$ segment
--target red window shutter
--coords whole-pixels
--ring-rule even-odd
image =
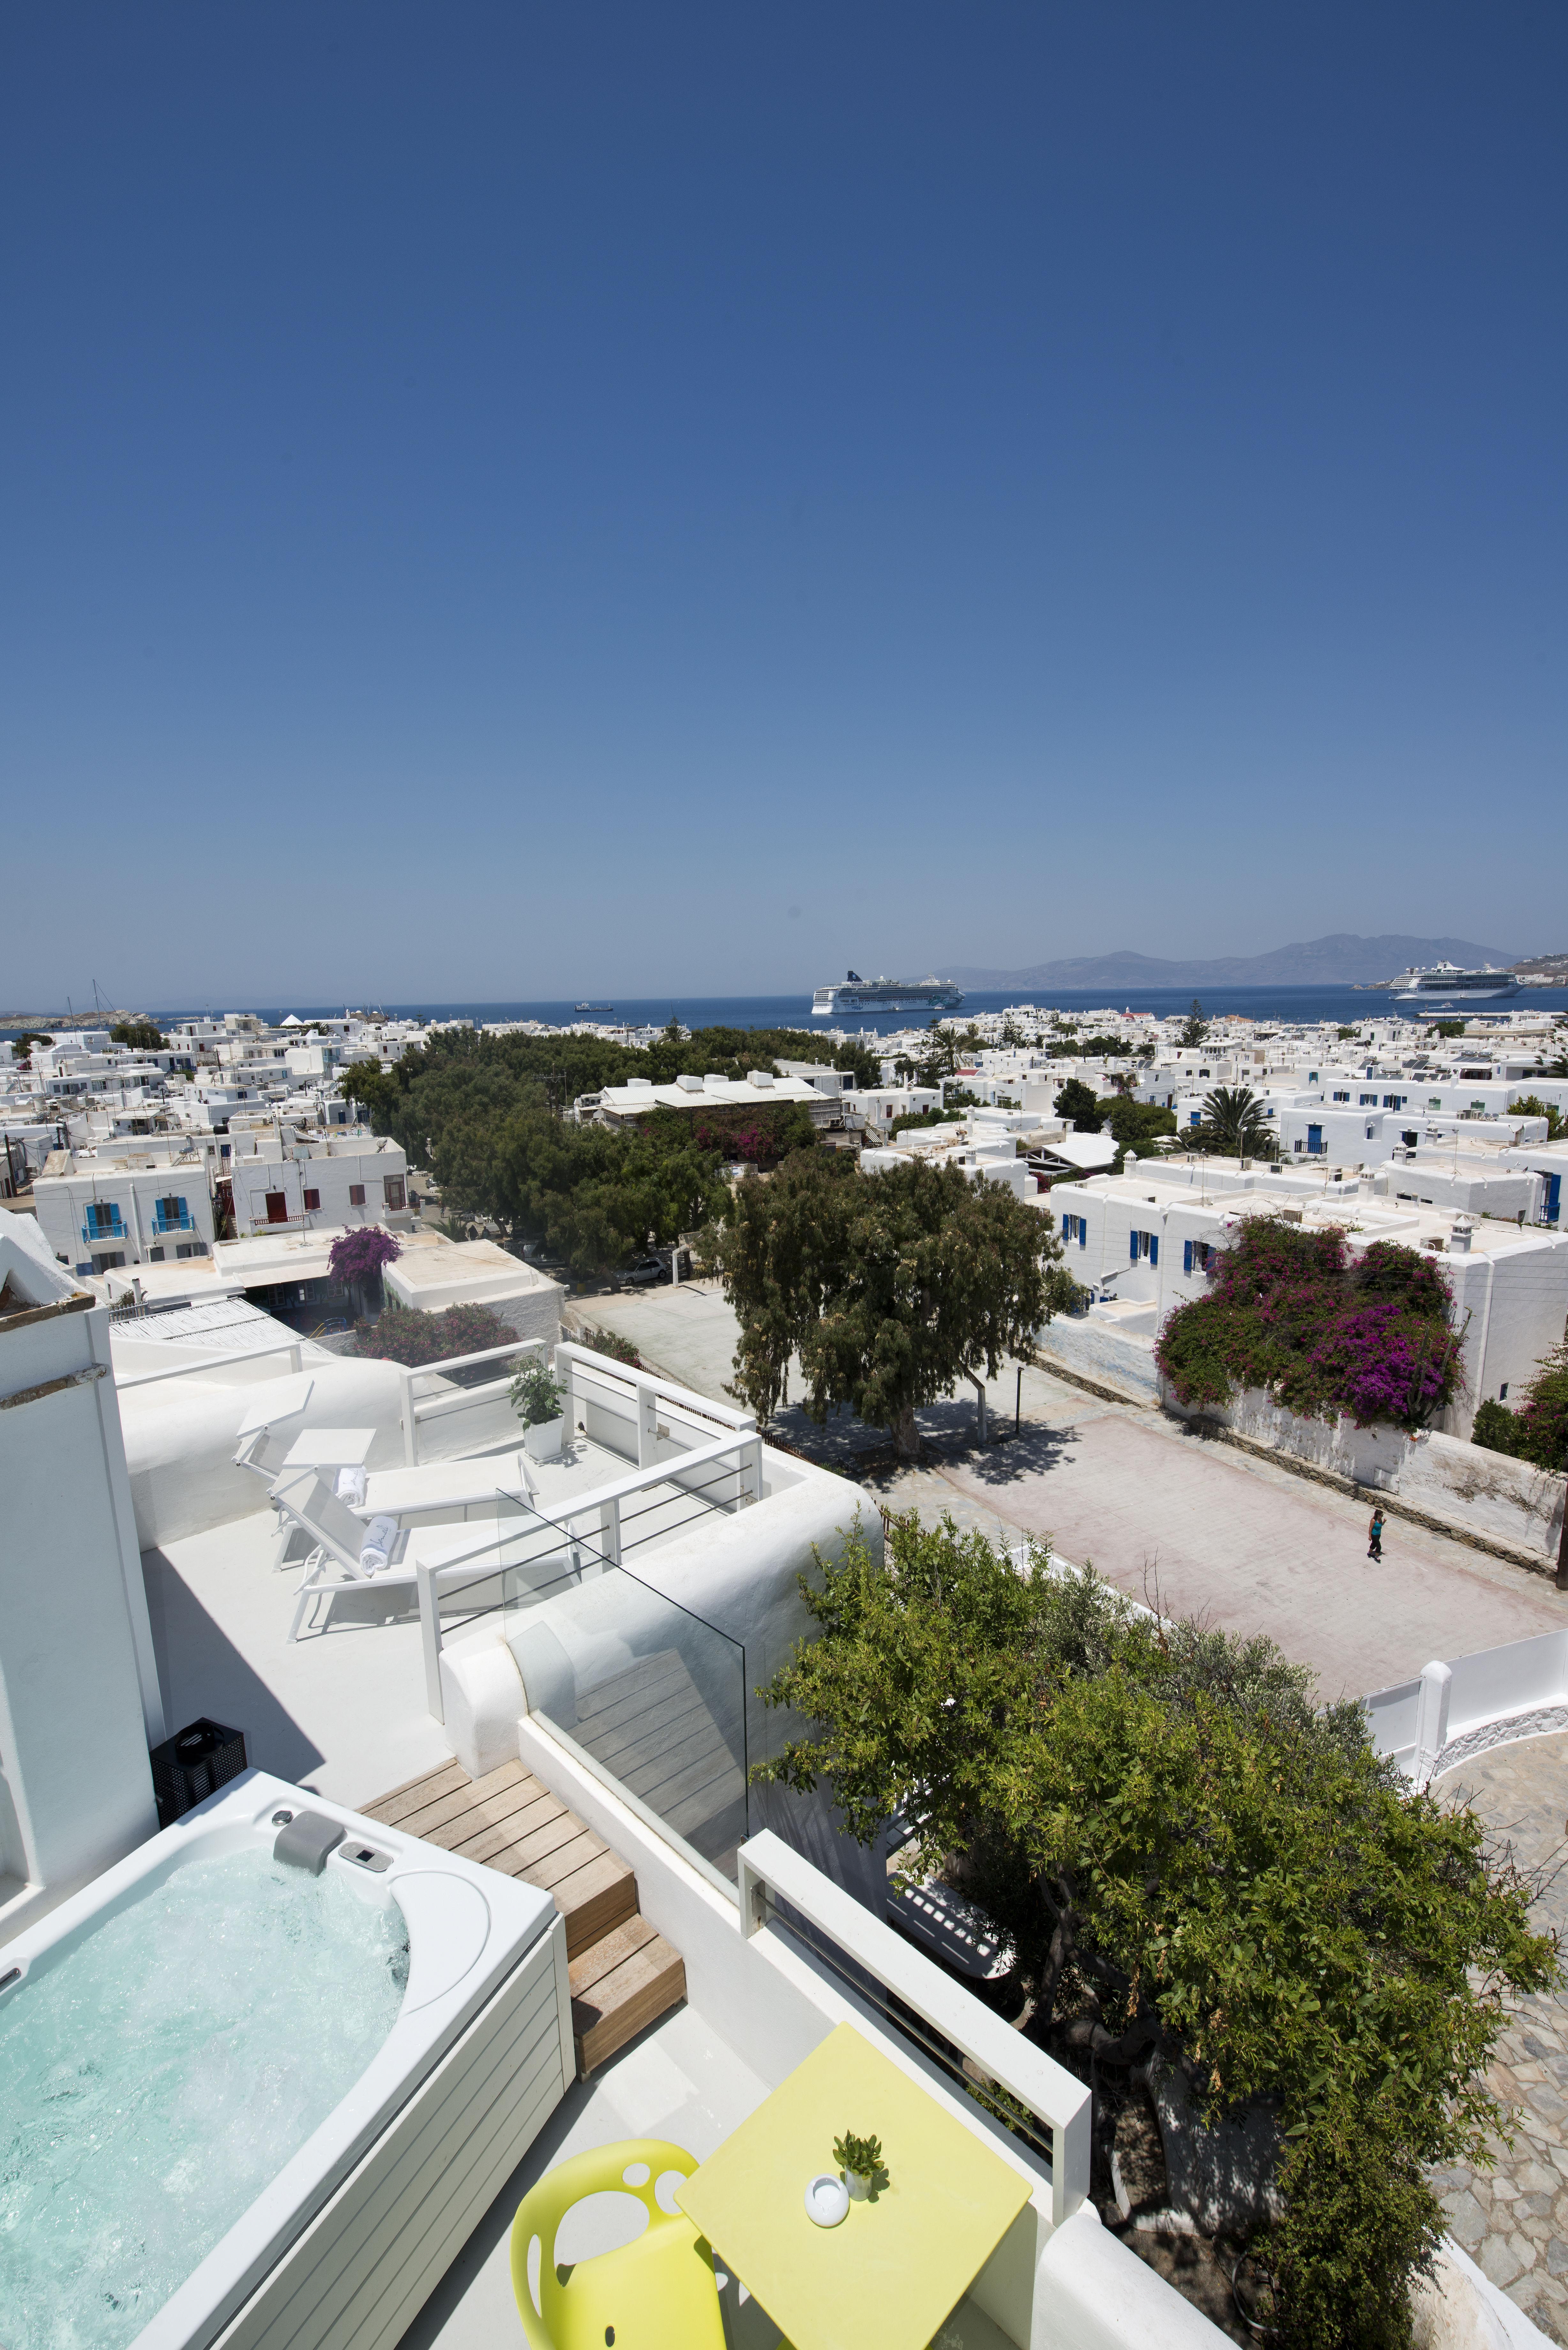
[[[364,1206],[366,1200],[366,1190],[364,1184],[351,1184],[349,1188],[349,1201],[352,1206]]]
[[[318,1190],[306,1189],[304,1195],[305,1209],[306,1212],[317,1212],[320,1208],[320,1195]]]
[[[285,1192],[269,1192],[265,1196],[268,1222],[287,1222],[287,1211],[286,1198]]]

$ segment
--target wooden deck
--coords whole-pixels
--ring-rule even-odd
[[[421,1775],[361,1808],[367,1816],[549,1892],[566,1922],[575,2035],[580,2073],[590,2072],[686,1994],[683,1960],[639,1913],[635,1873],[518,1762],[472,1782],[455,1761]]]
[[[732,1876],[735,1849],[745,1835],[745,1780],[737,1727],[718,1720],[711,1699],[699,1690],[680,1654],[671,1648],[639,1659],[631,1667],[579,1693],[571,1738],[709,1862]],[[742,1686],[737,1678],[737,1694],[743,1703]]]

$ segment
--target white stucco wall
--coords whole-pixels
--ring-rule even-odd
[[[57,1266],[33,1218],[0,1210],[0,1286],[10,1285],[0,1332],[0,1938],[127,1852],[157,1828],[147,1747],[164,1731],[109,1356],[108,1313]]]
[[[1359,1430],[1347,1416],[1332,1422],[1299,1417],[1256,1389],[1242,1391],[1225,1409],[1202,1413],[1241,1435],[1474,1531],[1546,1556],[1554,1555],[1562,1527],[1565,1480],[1440,1431],[1407,1432],[1386,1424]],[[1168,1394],[1167,1408],[1180,1418],[1199,1417]]]
[[[234,1465],[240,1420],[280,1374],[283,1357],[128,1389],[119,1399],[137,1536],[142,1550],[254,1513],[265,1503],[265,1491],[253,1473]],[[317,1355],[306,1346],[304,1366],[315,1383],[306,1410],[286,1424],[294,1435],[314,1427],[375,1427],[379,1432],[368,1460],[371,1469],[396,1466],[404,1459],[400,1430],[401,1384],[396,1365]]]
[[[738,1729],[740,1702],[745,1700],[745,1753],[752,1765],[769,1758],[802,1727],[794,1716],[766,1707],[758,1693],[815,1628],[800,1593],[800,1576],[813,1573],[815,1556],[837,1558],[857,1514],[868,1549],[880,1558],[884,1535],[877,1503],[857,1484],[764,1450],[764,1482],[780,1485],[764,1501],[731,1515],[715,1515],[670,1542],[633,1554],[634,1575],[592,1578],[529,1609],[509,1655],[520,1670],[504,1666],[496,1652],[506,1646],[494,1624],[442,1649],[441,1676],[447,1731],[459,1760],[476,1775],[517,1750],[518,1721],[528,1703],[571,1734],[577,1697],[644,1654],[676,1647],[725,1733]],[[829,1799],[754,1787],[750,1796],[752,1830],[770,1826],[881,1915],[886,1898],[884,1861],[842,1835]],[[703,1631],[711,1626],[743,1650],[743,1663]],[[688,1613],[683,1620],[660,1602],[666,1596]]]

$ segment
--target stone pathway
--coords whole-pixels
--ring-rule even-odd
[[[1490,2173],[1461,2166],[1433,2175],[1455,2239],[1551,2340],[1568,2345],[1568,2002],[1561,1992],[1524,2000],[1501,2039],[1487,2082],[1513,2116],[1513,2151],[1495,2143],[1495,2166]],[[1465,1794],[1495,1831],[1507,1836],[1521,1866],[1552,1869],[1563,1863],[1568,1823],[1568,1733],[1510,1744],[1458,1768],[1434,1783],[1434,1793],[1451,1799]],[[1562,1868],[1537,1905],[1536,1919],[1562,1930],[1568,1948],[1568,1868]]]

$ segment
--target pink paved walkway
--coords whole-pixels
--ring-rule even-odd
[[[1417,1675],[1424,1664],[1568,1625],[1568,1599],[1547,1581],[1395,1517],[1387,1523],[1381,1566],[1366,1560],[1367,1506],[1216,1443],[1184,1436],[1152,1417],[1104,1406],[1085,1396],[1083,1411],[988,1455],[942,1464],[943,1480],[1023,1530],[1048,1534],[1064,1557],[1094,1565],[1135,1597],[1158,1580],[1161,1606],[1241,1634],[1268,1633],[1290,1657],[1314,1666],[1323,1698],[1366,1694]]]

